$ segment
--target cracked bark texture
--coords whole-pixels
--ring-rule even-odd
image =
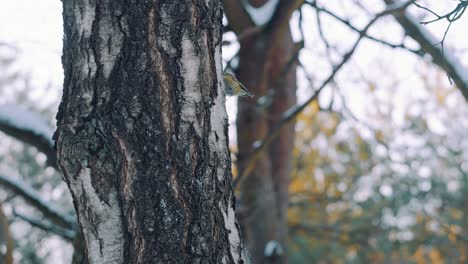
[[[63,66],[65,74],[63,96],[57,116],[58,128],[55,136],[59,166],[71,191],[85,242],[86,254],[90,263],[248,263],[240,237],[239,227],[234,215],[234,198],[231,186],[231,164],[228,146],[225,95],[222,79],[221,48],[222,9],[219,0],[174,1],[63,0],[64,32]]]

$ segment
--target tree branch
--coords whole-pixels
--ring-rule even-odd
[[[285,26],[289,26],[289,21],[294,11],[301,6],[304,2],[304,0],[280,0],[280,1],[272,18],[272,19],[267,27],[277,31],[278,28],[282,28]]]
[[[314,8],[318,11],[325,13],[339,21],[353,31],[360,33],[361,30],[351,24],[351,22],[337,15],[331,11],[325,8],[321,7],[318,6],[315,1],[313,2],[306,2],[306,4]],[[388,47],[393,48],[399,48],[407,50],[418,55],[422,55],[421,54],[418,50],[414,50],[408,47],[403,43],[399,44],[393,44],[381,39],[379,39],[370,35],[366,34],[365,37],[370,40],[374,41]]]
[[[56,161],[56,154],[53,148],[52,136],[53,130],[49,128],[47,122],[40,116],[36,113],[15,105],[2,105],[0,108],[0,130],[6,134],[35,147],[41,152],[45,154],[47,158],[47,165],[51,166],[58,170],[58,168]]]
[[[61,237],[70,242],[71,242],[75,239],[76,233],[76,232],[70,229],[66,229],[58,227],[55,225],[51,223],[42,221],[41,220],[30,217],[17,212],[18,211],[13,211],[13,214],[20,219],[27,222],[33,226],[43,230],[47,232],[51,232]]]
[[[406,34],[419,43],[423,52],[429,54],[433,58],[433,62],[445,71],[447,74],[455,83],[460,90],[466,101],[468,101],[468,74],[466,74],[468,70],[463,66],[454,55],[443,49],[443,46],[438,46],[436,45],[442,43],[436,39],[431,33],[418,23],[414,17],[407,13],[403,12],[395,14],[394,17],[406,32]],[[386,0],[387,5],[391,5],[394,1]]]
[[[248,13],[247,13],[242,5],[242,1],[236,0],[222,0],[223,5],[225,14],[229,22],[230,26],[236,35],[239,36],[250,29],[256,28]]]
[[[240,172],[238,177],[233,182],[234,187],[244,178],[248,176],[253,170],[256,161],[269,144],[278,136],[282,128],[283,128],[292,121],[312,102],[317,99],[321,91],[331,82],[342,67],[347,63],[354,53],[359,43],[364,37],[371,26],[380,18],[387,15],[402,11],[414,1],[409,1],[402,4],[394,5],[377,14],[360,32],[359,37],[356,41],[353,46],[342,58],[341,62],[335,66],[332,72],[328,77],[309,99],[306,100],[303,104],[295,105],[287,110],[284,114],[280,122],[272,129],[270,134],[262,140],[254,143],[253,149],[248,159],[248,163],[244,170]]]
[[[278,43],[278,40],[281,39],[289,27],[289,21],[294,11],[301,6],[304,2],[304,0],[280,0],[273,17],[271,21],[267,25],[265,29],[267,31],[271,31],[270,39],[270,43]]]
[[[65,228],[72,229],[76,229],[77,225],[76,221],[72,215],[65,214],[59,209],[55,207],[43,199],[37,191],[28,186],[28,184],[20,180],[16,179],[0,174],[0,184],[8,188],[16,194],[22,197],[30,204],[36,208],[41,212],[52,222]]]

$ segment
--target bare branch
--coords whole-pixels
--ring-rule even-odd
[[[414,5],[433,14],[436,18],[432,20],[424,22],[420,23],[425,25],[431,23],[441,20],[445,19],[446,20],[450,23],[449,25],[453,22],[457,20],[463,15],[466,10],[468,6],[468,1],[464,0],[459,0],[459,4],[451,11],[444,15],[439,15],[433,11],[428,8],[421,5],[415,2]]]
[[[322,9],[317,7],[316,9],[316,18],[317,26],[320,38],[321,38],[323,43],[324,43],[327,50],[327,53],[329,53],[329,49],[333,48],[334,49],[336,48],[332,46],[328,41],[324,33],[321,17],[321,13]],[[315,2],[313,3],[317,6],[317,3]]]
[[[288,109],[284,114],[280,122],[273,128],[268,136],[262,140],[255,143],[252,151],[248,159],[248,163],[244,170],[240,172],[238,176],[233,183],[234,187],[244,178],[250,174],[254,167],[256,161],[269,144],[277,137],[282,129],[283,128],[292,121],[312,102],[317,99],[320,93],[335,77],[340,70],[349,60],[351,58],[360,42],[364,37],[369,28],[380,18],[387,15],[402,11],[414,1],[409,1],[402,4],[394,5],[377,14],[360,32],[359,37],[356,41],[353,46],[342,58],[341,62],[334,67],[332,72],[328,77],[309,99],[306,100],[303,104],[294,106]]]
[[[43,230],[47,232],[50,232],[60,236],[61,237],[70,242],[71,242],[75,239],[76,233],[74,230],[61,228],[49,222],[45,222],[22,214],[14,210],[12,215],[14,215],[20,219],[27,222],[33,226]]]
[[[460,90],[465,99],[468,101],[468,75],[466,74],[467,70],[458,60],[455,56],[443,49],[443,45],[438,48],[437,44],[443,44],[443,42],[438,41],[431,33],[418,23],[414,17],[407,13],[402,13],[394,14],[394,17],[406,32],[406,34],[419,43],[423,52],[429,54],[433,58],[433,62],[445,71],[447,74],[455,83]],[[392,1],[385,0],[387,4]]]
[[[303,8],[299,9],[299,16],[298,27],[300,32],[301,38],[301,40],[304,42],[305,41],[303,25],[303,13],[302,9]]]
[[[50,203],[42,199],[39,193],[33,189],[26,183],[18,179],[14,179],[10,177],[0,174],[0,184],[8,188],[16,194],[22,197],[30,204],[36,208],[44,214],[48,219],[56,224],[69,229],[77,229],[77,224],[74,216],[63,213],[61,210],[55,207]]]
[[[304,0],[280,0],[272,20],[268,24],[265,30],[271,32],[269,40],[271,44],[279,43],[279,39],[283,37],[284,33],[288,30],[289,26],[289,21],[294,11],[301,6],[304,2]],[[269,49],[272,51],[275,49]]]
[[[47,156],[47,165],[51,166],[58,170],[58,167],[56,161],[56,154],[53,148],[52,136],[53,130],[49,128],[46,121],[36,113],[15,105],[2,105],[0,108],[0,130],[6,134],[35,147]]]
[[[222,0],[223,5],[225,14],[228,19],[230,28],[234,31],[236,35],[240,35],[250,29],[256,27],[249,15],[242,6],[242,2],[237,0]]]
[[[325,8],[317,6],[317,5],[314,0],[314,2],[306,2],[306,4],[314,8],[318,11],[325,13],[339,21],[350,29],[358,33],[360,33],[361,30],[351,24],[351,22],[337,15],[331,11]],[[407,50],[420,56],[420,52],[418,50],[414,50],[408,47],[403,43],[397,44],[390,43],[386,41],[366,34],[365,37],[370,40],[374,41],[388,47],[393,48],[399,48]]]
[[[304,0],[280,0],[280,1],[277,7],[274,15],[268,26],[268,28],[270,28],[276,30],[285,26],[289,26],[289,20],[293,12],[298,8],[304,3]]]

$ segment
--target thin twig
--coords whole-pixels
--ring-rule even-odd
[[[360,33],[361,30],[356,27],[352,25],[350,21],[339,16],[335,14],[331,11],[325,8],[317,6],[314,1],[312,4],[311,2],[307,2],[305,3],[314,8],[318,11],[320,11],[327,14],[335,19],[339,21],[350,29],[358,33]],[[419,54],[419,51],[417,50],[412,49],[406,46],[403,42],[400,44],[396,44],[390,43],[384,40],[374,37],[370,35],[366,34],[365,37],[368,39],[389,47],[392,48],[399,48],[404,49],[416,54]]]

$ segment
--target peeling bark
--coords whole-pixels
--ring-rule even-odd
[[[225,94],[222,80],[221,41],[222,10],[219,1],[144,1],[136,3],[125,1],[77,1],[63,0],[65,29],[63,64],[65,75],[63,97],[57,117],[58,127],[55,137],[59,164],[72,194],[85,240],[87,257],[90,263],[244,263],[248,261],[243,247],[234,213],[234,199],[231,187],[231,169],[227,133],[227,116],[225,108]]]

